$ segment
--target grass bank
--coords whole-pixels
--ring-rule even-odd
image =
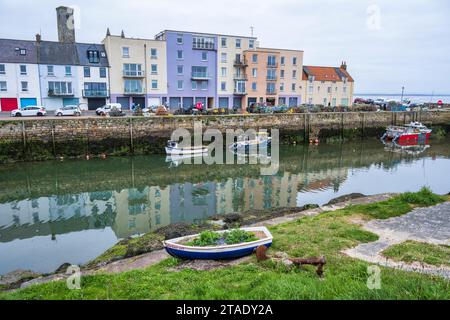
[[[436,266],[445,266],[450,267],[450,246],[444,245],[436,245],[424,243],[413,241],[406,241],[400,244],[395,245],[387,249],[382,253],[384,256],[396,261],[401,261],[409,263],[414,262],[418,262]]]
[[[367,288],[368,271],[368,263],[345,256],[341,251],[359,244],[378,240],[376,235],[363,230],[357,222],[373,219],[383,219],[409,212],[414,207],[432,205],[449,199],[435,195],[424,189],[417,193],[408,193],[380,203],[352,206],[333,212],[324,213],[318,216],[302,218],[296,221],[276,226],[271,228],[274,238],[273,251],[285,251],[291,256],[307,257],[325,255],[327,259],[324,278],[319,280],[313,268],[293,269],[271,262],[257,263],[254,259],[247,263],[222,269],[206,271],[185,270],[174,272],[169,269],[181,263],[175,259],[168,259],[157,265],[146,269],[117,274],[99,275],[83,277],[81,282],[82,290],[67,290],[65,282],[57,282],[38,285],[14,292],[0,294],[0,299],[450,299],[450,282],[442,278],[397,270],[381,268],[381,290],[371,290]]]

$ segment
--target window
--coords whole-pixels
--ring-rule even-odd
[[[293,57],[293,65],[297,65],[297,57]]]
[[[241,39],[236,39],[236,48],[241,48]]]
[[[221,82],[221,89],[222,91],[226,91],[226,82]]]
[[[21,88],[23,92],[27,92],[28,90],[28,82],[24,81],[22,81],[21,84]]]
[[[152,64],[151,67],[151,72],[152,74],[156,74],[158,73],[157,66],[156,64]]]
[[[252,90],[255,91],[257,90],[257,84],[258,83],[254,82],[252,84]]]
[[[328,87],[327,89],[327,93],[332,93],[332,87]]]
[[[183,80],[178,80],[177,83],[177,89],[179,90],[183,90],[184,86],[184,84]]]
[[[91,75],[90,71],[90,67],[84,67],[84,77],[89,78]]]
[[[227,38],[222,37],[221,40],[221,44],[222,48],[226,48],[227,46]]]
[[[87,52],[87,56],[90,63],[96,64],[100,63],[100,60],[99,51],[93,50],[88,50]]]
[[[158,89],[158,81],[156,80],[152,80],[151,85],[152,89]]]
[[[107,76],[107,72],[105,67],[103,67],[99,69],[100,78],[106,78]]]
[[[222,67],[221,70],[221,75],[222,77],[226,77],[227,75],[227,68],[226,67]]]
[[[208,76],[207,71],[207,67],[197,66],[193,66],[192,69],[192,77],[197,78],[207,78]]]
[[[106,58],[107,56],[105,51],[103,51],[100,53],[102,58]]]
[[[222,63],[226,63],[227,61],[227,54],[225,53],[221,53],[221,61]]]
[[[294,82],[291,86],[291,89],[294,93],[296,89],[296,85]]]
[[[5,65],[4,64],[0,64],[0,75],[5,75],[6,73],[5,69]]]
[[[280,78],[284,78],[285,74],[285,70],[281,69],[283,70],[280,70]]]
[[[72,87],[72,83],[70,82],[49,82],[48,85],[49,92],[47,93],[50,95],[71,95],[73,94]]]
[[[23,75],[27,75],[27,66],[25,65],[20,65],[20,74]]]
[[[125,93],[130,94],[135,93],[139,94],[143,92],[142,80],[130,79],[128,79],[124,81],[124,89]]]
[[[124,64],[124,75],[130,77],[138,76],[142,76],[143,75],[142,66],[141,64]]]
[[[320,88],[322,87],[318,86],[317,88],[317,92],[320,92]]]
[[[50,76],[54,76],[54,66],[47,66],[47,75]]]
[[[155,48],[151,48],[151,59],[157,59],[157,49]]]
[[[257,77],[257,68],[253,68],[252,71],[252,75],[253,77]]]
[[[207,52],[202,52],[202,61],[207,61],[208,59],[208,57]]]
[[[207,90],[208,88],[208,82],[206,81],[202,81],[201,84],[201,89],[203,90]]]
[[[65,66],[65,76],[67,77],[71,77],[72,75],[72,70],[71,66]]]
[[[276,80],[276,69],[267,69],[267,80],[272,81]]]
[[[280,86],[280,91],[284,91],[284,83],[281,83]]]
[[[93,96],[91,97],[98,96],[107,96],[108,92],[107,91],[107,84],[105,83],[89,82],[85,82],[84,85],[84,91],[83,93],[84,97],[88,97]]]
[[[297,71],[295,70],[293,70],[292,74],[292,78],[295,79],[296,79],[297,75]]]
[[[313,93],[314,89],[314,88],[312,85],[308,87],[308,91],[311,95]]]
[[[282,64],[280,65],[285,65],[285,57],[281,57],[280,63]]]
[[[2,92],[6,92],[7,90],[7,82],[5,81],[0,81],[0,91]]]
[[[204,37],[196,36],[194,37],[193,38],[193,49],[201,49],[214,50],[215,48],[215,39],[212,37]]]
[[[197,90],[197,81],[193,81],[191,82],[192,90]]]
[[[184,69],[183,65],[178,65],[177,68],[177,74],[179,75],[183,75],[184,73]]]
[[[246,88],[245,86],[246,82],[244,81],[237,81],[236,84],[235,89],[236,93],[246,93]]]
[[[276,67],[276,56],[270,55],[268,57],[268,67]]]
[[[177,40],[176,40],[179,45],[183,44],[183,35],[179,34],[177,36]]]
[[[130,57],[129,52],[129,47],[123,47],[122,50],[122,54],[123,58],[128,58]]]
[[[268,94],[275,94],[276,90],[275,89],[275,83],[271,82],[272,83],[267,83],[266,90]]]
[[[252,57],[252,61],[253,63],[257,63],[258,61],[258,55],[257,54],[253,54]]]
[[[347,87],[343,87],[343,93],[347,93]]]
[[[177,58],[178,60],[182,60],[184,58],[183,51],[184,50],[177,50]]]
[[[249,40],[249,47],[250,49],[254,49],[255,40]]]
[[[25,49],[20,49],[20,54],[21,56],[25,56],[27,54],[27,50]]]

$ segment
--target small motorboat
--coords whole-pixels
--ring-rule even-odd
[[[382,140],[401,141],[413,140],[417,141],[421,140],[425,141],[428,140],[431,134],[432,130],[428,128],[420,122],[412,122],[406,126],[390,126],[386,129],[386,133],[383,135]]]
[[[249,140],[247,136],[242,136],[238,138],[238,142],[235,143],[230,146],[230,150],[231,149],[235,151],[248,151],[252,148],[250,147],[261,148],[266,148],[270,146],[272,138],[270,137],[269,136],[267,132],[258,132],[256,135],[255,139]]]
[[[272,245],[273,237],[270,232],[266,227],[252,227],[250,228],[241,228],[240,230],[253,233],[258,240],[250,242],[228,245],[221,245],[205,247],[198,247],[186,245],[191,241],[199,236],[198,234],[189,236],[182,237],[170,240],[164,241],[164,246],[166,250],[171,256],[183,259],[196,260],[222,260],[238,258],[252,254],[259,246],[265,246],[268,248]],[[226,230],[217,232],[222,234],[229,231]]]
[[[202,146],[180,147],[178,143],[174,141],[168,141],[167,145],[165,149],[166,150],[166,154],[171,156],[176,155],[196,155],[207,154],[208,152],[208,147]]]

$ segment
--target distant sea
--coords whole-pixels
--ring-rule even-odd
[[[445,103],[450,103],[450,94],[439,95],[423,94],[404,94],[404,99],[409,99],[413,102],[420,103],[428,103],[430,102],[435,103],[439,100],[441,100]],[[379,93],[381,94],[354,94],[354,98],[361,97],[359,98],[373,99],[382,98],[388,100],[401,100],[401,94],[385,94]]]

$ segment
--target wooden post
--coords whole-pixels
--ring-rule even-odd
[[[366,113],[362,112],[362,117],[361,132],[361,138],[364,138],[365,124],[365,114]]]
[[[53,154],[55,158],[56,156],[56,152],[55,141],[54,122],[55,121],[51,121],[51,132],[52,140],[52,144]]]
[[[26,153],[27,144],[26,141],[26,133],[25,124],[23,120],[22,121],[22,138],[24,150],[24,156]]]
[[[131,154],[134,154],[134,150],[133,133],[133,128],[132,117],[128,118],[130,119],[129,123],[130,137],[130,148]]]

